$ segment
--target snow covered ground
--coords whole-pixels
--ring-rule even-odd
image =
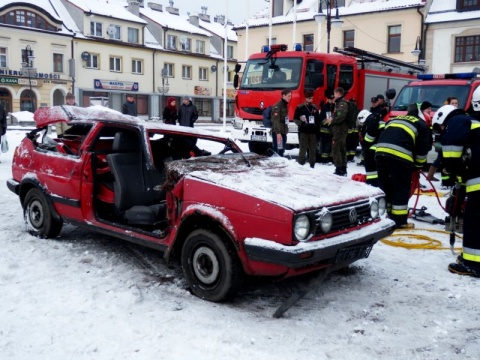
[[[448,248],[449,237],[442,226],[413,221],[418,229],[401,232],[425,235],[440,241],[444,249],[409,249],[381,243],[375,245],[369,258],[357,262],[346,269],[329,275],[320,286],[316,286],[279,320],[271,316],[293,290],[310,285],[311,277],[298,278],[279,283],[266,280],[250,280],[232,302],[218,304],[206,302],[188,293],[178,264],[166,265],[158,253],[67,225],[56,240],[40,240],[27,234],[24,227],[21,207],[17,197],[7,189],[5,182],[11,175],[11,159],[15,146],[26,132],[12,129],[7,132],[11,151],[0,155],[0,239],[0,358],[12,360],[29,359],[94,359],[98,360],[117,359],[303,359],[480,359],[480,316],[478,310],[480,295],[479,279],[454,275],[447,272],[447,265],[455,259]],[[445,214],[434,196],[420,195],[417,207],[426,206],[433,215],[443,218]],[[332,172],[334,167],[317,165],[312,171],[315,181],[322,181],[321,173]],[[363,168],[349,162],[348,175],[363,172]],[[402,240],[421,245],[421,240],[401,235]],[[461,239],[457,239],[457,247],[461,246]],[[422,177],[422,183],[430,187]]]

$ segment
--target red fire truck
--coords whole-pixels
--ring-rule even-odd
[[[480,73],[476,72],[468,73],[444,74],[417,74],[417,81],[413,81],[401,89],[391,109],[390,117],[393,117],[405,114],[408,105],[412,103],[420,103],[424,101],[429,101],[432,105],[432,111],[435,111],[444,104],[448,97],[456,97],[459,102],[459,107],[468,110],[471,104],[472,95],[476,88],[480,86]]]
[[[251,55],[245,65],[241,79],[238,74],[242,68],[241,64],[236,64],[234,86],[237,90],[232,136],[242,142],[248,142],[250,151],[261,153],[266,152],[271,143],[270,129],[264,127],[262,120],[263,110],[279,101],[283,89],[292,89],[292,98],[289,108],[290,125],[287,140],[287,148],[298,147],[298,129],[293,121],[294,109],[304,101],[304,93],[306,89],[314,90],[314,103],[318,105],[325,97],[327,91],[332,91],[337,87],[344,87],[347,99],[355,98],[360,108],[370,107],[370,99],[374,96],[385,93],[387,89],[398,89],[416,78],[412,74],[424,71],[424,67],[393,59],[352,47],[333,49],[337,53],[331,54],[303,51],[297,45],[293,51],[287,51],[287,45],[277,45],[264,47],[262,52]]]

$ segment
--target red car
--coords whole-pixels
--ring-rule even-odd
[[[287,277],[335,265],[347,265],[358,259],[367,257],[373,245],[380,239],[393,233],[394,223],[385,217],[385,197],[380,189],[333,175],[321,175],[292,161],[278,157],[266,157],[251,153],[243,153],[231,138],[210,131],[143,121],[105,108],[58,107],[37,109],[34,118],[38,127],[27,134],[15,151],[12,168],[13,178],[7,181],[8,188],[20,197],[28,232],[42,238],[53,238],[59,236],[64,222],[160,250],[167,260],[173,257],[179,258],[186,278],[193,293],[206,300],[220,301],[235,293],[244,275]],[[49,128],[56,122],[66,122],[69,127],[61,137],[51,136]]]

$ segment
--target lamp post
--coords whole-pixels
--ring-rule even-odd
[[[418,64],[420,64],[421,60],[421,56],[420,56],[422,52],[421,49],[421,40],[420,36],[417,36],[416,42],[415,49],[411,51],[411,54],[416,57],[418,58]]]
[[[22,71],[26,71],[28,76],[29,84],[29,96],[32,113],[35,109],[34,106],[33,97],[31,76],[36,70],[36,69],[32,67],[32,62],[35,57],[34,57],[32,53],[31,46],[27,45],[24,51],[22,58]]]
[[[330,53],[330,35],[332,27],[340,28],[344,22],[339,18],[339,12],[336,0],[319,0],[318,13],[314,15],[315,21],[320,24],[326,19],[327,23],[326,22],[327,29],[326,27],[327,33],[327,53]],[[335,16],[332,20],[332,5],[336,9]],[[322,3],[325,3],[326,7],[326,14],[323,13],[322,7]]]
[[[162,93],[162,102],[163,108],[165,105],[165,94],[167,94],[169,90],[168,76],[168,72],[166,67],[165,67],[161,69],[162,85],[161,91]]]

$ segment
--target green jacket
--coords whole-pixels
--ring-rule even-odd
[[[279,134],[288,134],[288,126],[285,119],[288,118],[288,103],[282,99],[272,106],[272,111],[271,115],[272,123],[272,132]]]

